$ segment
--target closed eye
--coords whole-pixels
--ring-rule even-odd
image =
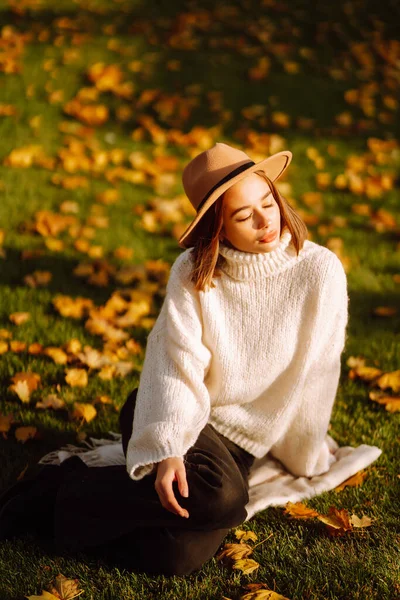
[[[251,217],[253,213],[252,212],[249,216],[243,219],[237,219],[238,222],[242,222],[247,220]],[[273,206],[273,204],[268,204],[270,205],[266,205],[262,208],[268,208]]]

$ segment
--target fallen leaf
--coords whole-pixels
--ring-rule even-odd
[[[55,347],[47,347],[43,350],[43,354],[47,355],[48,356],[57,364],[66,364],[68,360],[68,356],[67,355],[61,348]]]
[[[367,476],[367,472],[364,470],[360,470],[360,471],[340,484],[340,485],[333,489],[338,492],[341,491],[346,487],[348,486],[351,487],[360,486],[363,482]]]
[[[86,387],[88,384],[88,374],[84,369],[80,369],[76,368],[77,369],[68,369],[66,372],[65,381],[72,387]]]
[[[22,442],[25,443],[28,439],[35,438],[37,434],[37,428],[33,426],[20,426],[22,427],[18,427],[15,431],[15,436],[17,440]]]
[[[58,398],[56,394],[49,394],[41,400],[36,403],[36,408],[45,409],[49,409],[49,408],[57,410],[61,409],[65,407],[65,403],[63,399]]]
[[[288,514],[293,517],[301,519],[302,518],[307,519],[319,516],[319,513],[313,509],[308,507],[304,504],[300,502],[294,503],[290,502],[286,502],[284,514]]]
[[[30,313],[28,312],[16,312],[9,315],[9,320],[16,325],[20,325],[24,323],[30,319]]]
[[[56,576],[54,587],[52,587],[50,591],[62,600],[71,600],[75,598],[84,593],[84,590],[79,590],[79,579],[69,579],[60,573]]]
[[[1,415],[0,413],[0,433],[2,433],[4,438],[8,437],[6,435],[7,433],[10,429],[11,425],[14,421],[13,415],[11,414],[7,415]]]
[[[329,533],[335,535],[335,534],[339,535],[344,533],[352,529],[352,525],[350,521],[348,513],[346,509],[339,509],[331,506],[328,511],[328,515],[319,515],[317,518],[325,524],[328,528]]]
[[[9,389],[16,393],[20,399],[23,403],[29,403],[30,399],[30,392],[27,381],[18,381],[16,384],[9,386]]]
[[[400,391],[400,370],[396,370],[396,371],[384,373],[379,379],[377,379],[375,383],[382,389],[390,388],[396,393]]]
[[[372,522],[371,518],[365,515],[363,515],[361,519],[354,514],[350,516],[350,521],[354,527],[363,528],[361,527],[366,527],[370,526]]]
[[[289,598],[283,596],[271,590],[265,589],[260,589],[248,592],[241,596],[240,595],[240,600],[289,600]]]
[[[238,543],[240,544],[232,543],[228,543],[224,545],[224,546],[222,551],[217,555],[216,559],[221,560],[226,558],[235,560],[245,558],[251,555],[254,549],[249,545],[245,543]]]
[[[51,593],[44,590],[43,590],[41,595],[40,596],[34,595],[28,596],[24,596],[29,600],[60,600],[60,598],[55,596]]]
[[[257,534],[251,531],[247,531],[240,529],[238,529],[234,531],[236,538],[242,541],[251,540],[256,541],[258,538]]]
[[[87,403],[74,403],[74,409],[72,413],[72,418],[83,418],[86,422],[90,422],[97,415],[97,411],[95,407],[91,404]]]
[[[256,570],[260,565],[255,560],[247,558],[243,558],[245,559],[241,559],[235,560],[233,566],[232,564],[232,569],[239,570],[241,570],[244,575],[249,574]]]

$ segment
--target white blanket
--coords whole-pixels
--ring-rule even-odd
[[[285,505],[288,501],[295,502],[310,498],[327,491],[331,490],[375,461],[383,451],[377,447],[363,444],[357,447],[345,446],[339,447],[337,442],[327,433],[325,440],[332,452],[332,463],[328,471],[318,476],[310,477],[298,477],[289,473],[279,461],[268,455],[254,461],[250,471],[249,482],[249,501],[246,507],[248,515],[246,521],[250,519],[258,512],[269,506]],[[70,444],[47,454],[38,461],[42,464],[59,464],[73,454],[77,454],[89,467],[117,465],[125,464],[125,457],[122,449],[121,434],[109,431],[113,440],[90,438],[90,442],[82,442],[87,445],[79,447]]]

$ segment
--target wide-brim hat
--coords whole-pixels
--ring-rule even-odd
[[[243,151],[218,141],[214,146],[194,157],[185,167],[182,174],[182,183],[187,196],[197,213],[194,219],[178,240],[179,247],[188,248],[194,245],[199,232],[202,217],[223,192],[245,177],[257,170],[262,170],[272,182],[276,181],[284,172],[290,164],[292,157],[292,153],[286,150],[274,154],[256,163]]]

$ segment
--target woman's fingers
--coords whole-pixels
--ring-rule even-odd
[[[189,493],[186,475],[186,470],[183,464],[182,468],[177,470],[176,473],[176,477],[178,481],[178,486],[180,494],[184,497],[188,497]]]
[[[155,487],[160,499],[160,501],[164,508],[178,515],[186,518],[189,516],[188,511],[180,506],[177,501],[174,494],[172,485],[173,479],[169,478],[160,480],[159,484],[156,483]]]

